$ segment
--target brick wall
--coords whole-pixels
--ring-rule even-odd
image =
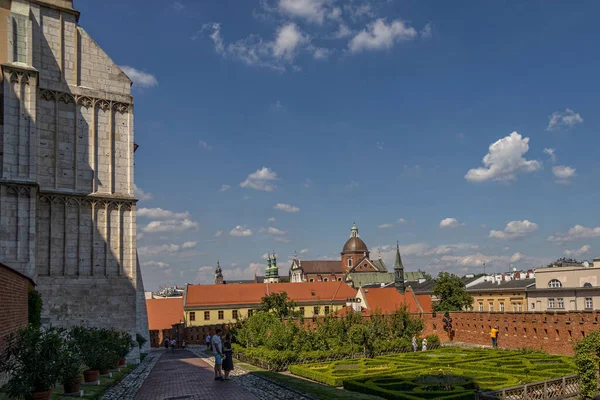
[[[0,303],[2,306],[0,308],[0,354],[4,349],[5,344],[4,340],[7,335],[20,329],[27,326],[28,322],[28,291],[31,283],[28,279],[12,270],[0,264]]]
[[[593,331],[598,330],[599,312],[573,311],[575,312],[542,312],[502,313],[456,312],[450,313],[452,319],[453,335],[448,335],[443,329],[443,313],[431,314],[423,314],[425,325],[424,335],[431,334],[437,334],[442,342],[460,342],[483,345],[491,345],[490,330],[493,326],[499,326],[498,347],[512,349],[523,348],[541,349],[554,354],[573,355],[573,343]]]

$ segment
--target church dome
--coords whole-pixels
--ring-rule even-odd
[[[347,253],[361,253],[368,252],[368,250],[367,246],[361,238],[357,236],[348,239],[345,244],[342,251],[342,254]]]

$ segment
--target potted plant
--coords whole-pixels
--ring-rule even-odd
[[[83,371],[85,382],[95,382],[99,380],[99,370],[103,363],[102,360],[102,353],[100,345],[100,330],[96,328],[92,328],[77,326],[71,329],[70,334],[81,353],[83,364],[88,368]]]
[[[118,363],[121,356],[121,341],[120,332],[114,329],[109,329],[105,328],[99,330],[99,338],[98,342],[101,361],[99,365],[100,375],[107,375],[110,373],[110,369],[114,368]]]
[[[53,327],[42,328],[29,325],[29,326],[8,337],[6,353],[4,358],[5,362],[0,365],[0,372],[9,374],[9,380],[5,387],[6,392],[10,397],[19,398],[23,397],[38,400],[49,400],[51,396],[51,390],[61,376],[61,358],[65,340],[64,330]]]
[[[65,394],[71,394],[80,392],[80,387],[82,380],[82,373],[84,369],[82,355],[76,341],[69,335],[64,343],[61,362],[62,366],[61,371],[61,382],[63,386]]]
[[[118,337],[118,352],[120,357],[118,363],[118,367],[126,365],[126,360],[125,358],[129,353],[134,346],[136,346],[135,342],[133,342],[132,336],[128,332],[120,331]]]

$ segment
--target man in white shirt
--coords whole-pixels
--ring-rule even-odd
[[[207,348],[207,350],[210,349],[211,345],[211,335],[209,334],[208,333],[205,339],[206,344]]]
[[[223,355],[221,339],[220,337],[222,330],[217,328],[215,336],[214,334],[211,339],[212,350],[215,357],[215,364],[214,368],[215,374],[215,380],[224,381],[221,370],[222,368]]]

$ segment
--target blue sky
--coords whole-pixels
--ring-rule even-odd
[[[134,81],[136,157],[135,181],[138,188],[138,243],[145,285],[152,290],[163,284],[212,283],[215,260],[220,259],[226,279],[248,278],[265,270],[263,254],[274,249],[279,256],[280,271],[286,272],[294,249],[305,259],[338,258],[354,219],[374,258],[380,254],[391,265],[394,245],[399,240],[408,270],[481,272],[484,260],[489,270],[537,267],[565,255],[587,260],[599,255],[600,217],[596,211],[600,198],[597,178],[600,171],[598,130],[599,56],[600,29],[596,23],[600,2],[582,1],[575,7],[569,2],[449,2],[368,0],[115,1],[77,2],[81,24]]]

